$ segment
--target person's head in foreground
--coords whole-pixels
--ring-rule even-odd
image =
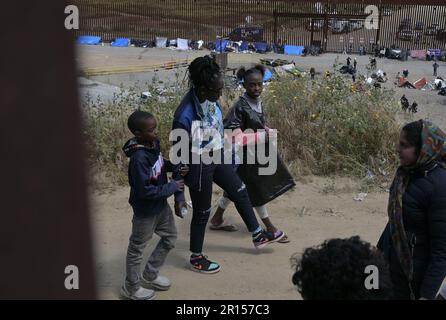
[[[387,265],[381,253],[368,243],[361,240],[358,235],[347,239],[334,239],[328,240],[318,246],[305,249],[301,259],[294,255],[291,260],[296,271],[291,280],[305,300],[383,300],[392,298],[392,286]],[[375,283],[370,278],[374,277]]]

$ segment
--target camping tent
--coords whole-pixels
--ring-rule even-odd
[[[229,40],[225,39],[218,39],[216,42],[216,46],[215,51],[218,52],[225,52],[225,50],[229,43]]]
[[[419,59],[424,60],[426,59],[426,50],[412,50],[411,53],[411,58],[415,59]]]
[[[156,47],[159,48],[163,48],[167,47],[167,38],[163,37],[156,37]]]
[[[118,38],[111,42],[111,46],[116,47],[128,47],[130,42],[130,39],[124,38]]]
[[[188,50],[189,48],[188,44],[188,40],[187,39],[183,39],[179,38],[177,40],[177,46],[178,50]]]
[[[420,89],[424,88],[427,83],[427,82],[426,78],[422,78],[418,80],[412,85],[414,85],[416,89]]]
[[[96,45],[100,43],[101,43],[101,37],[95,36],[79,36],[76,43],[81,44]]]
[[[284,53],[287,55],[302,55],[305,47],[303,46],[299,46],[285,45],[284,48]]]
[[[415,86],[409,82],[406,78],[402,77],[399,77],[398,84],[399,87],[402,87],[415,88]]]
[[[254,45],[255,48],[257,53],[266,53],[268,49],[268,44],[265,42],[258,42],[254,43]]]

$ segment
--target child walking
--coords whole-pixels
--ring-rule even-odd
[[[241,145],[245,148],[247,144],[253,143],[258,145],[267,141],[261,139],[261,132],[256,132],[259,130],[265,130],[268,132],[272,130],[265,125],[265,116],[261,98],[260,97],[263,90],[263,80],[265,73],[264,66],[258,65],[248,70],[242,67],[237,74],[246,91],[235,104],[230,111],[224,121],[225,129],[234,129],[235,143]],[[249,195],[250,200],[255,210],[265,226],[267,231],[277,235],[283,233],[272,222],[267,209],[266,204],[289,190],[295,186],[293,179],[279,157],[277,155],[277,171],[272,175],[259,175],[258,173],[261,166],[256,158],[255,164],[248,164],[245,160],[240,164],[235,166],[237,173],[245,185]],[[230,224],[225,224],[223,217],[224,211],[231,202],[226,192],[219,200],[217,209],[211,220],[211,230],[237,231],[236,227]],[[284,243],[290,242],[287,235],[286,234],[277,242]],[[249,129],[255,133],[243,133]],[[242,153],[246,155],[247,151]]]
[[[154,298],[155,294],[153,289],[162,290],[169,290],[171,283],[169,279],[158,274],[160,269],[164,263],[168,253],[174,247],[177,237],[177,232],[172,212],[167,202],[167,198],[175,194],[175,201],[184,203],[184,183],[180,175],[187,175],[187,168],[182,168],[177,176],[174,176],[175,180],[168,182],[166,172],[173,169],[172,165],[162,157],[156,128],[157,124],[155,117],[149,113],[141,111],[136,111],[128,118],[128,128],[134,134],[133,138],[126,142],[123,148],[124,153],[130,158],[128,173],[130,188],[130,195],[129,202],[133,210],[132,230],[129,243],[126,260],[126,279],[121,291],[123,297],[134,300],[149,300]],[[144,249],[154,233],[161,238],[146,264],[142,275],[140,268]]]
[[[202,252],[206,227],[211,210],[212,188],[214,182],[228,193],[252,236],[252,240],[255,247],[260,249],[270,243],[278,241],[285,235],[281,232],[274,234],[263,230],[259,225],[249,199],[248,194],[241,180],[233,170],[231,164],[225,164],[223,160],[224,139],[223,130],[223,124],[220,105],[218,104],[224,85],[222,74],[219,65],[209,56],[199,57],[192,61],[188,68],[191,86],[189,91],[175,112],[173,123],[173,129],[177,132],[185,133],[188,139],[186,143],[192,146],[186,155],[189,160],[189,172],[184,181],[189,188],[193,209],[193,213],[190,232],[190,249],[191,253],[190,262],[192,270],[209,274],[219,272],[221,267],[217,262],[209,260]],[[192,143],[194,136],[193,128],[198,126],[202,130],[212,130],[218,134],[218,138],[213,136],[206,141],[199,141],[198,145]],[[213,161],[209,163],[203,161],[204,155],[221,157],[222,161]],[[184,143],[180,137],[174,141],[174,147],[179,143]]]

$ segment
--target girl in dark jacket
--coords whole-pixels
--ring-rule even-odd
[[[265,143],[265,150],[269,144],[261,137],[270,135],[265,133],[273,131],[265,125],[265,116],[260,96],[263,90],[263,82],[265,71],[264,66],[259,65],[247,70],[243,67],[238,71],[237,76],[241,80],[246,91],[235,104],[229,112],[224,121],[225,129],[231,129],[235,138],[234,144],[244,147],[243,155],[246,156],[248,152],[246,148],[246,144],[253,144],[257,145]],[[265,226],[268,232],[279,235],[283,232],[274,226],[270,218],[265,204],[271,201],[281,195],[295,186],[293,179],[286,167],[282,162],[278,155],[276,159],[277,164],[277,168],[274,174],[270,175],[259,175],[259,168],[262,167],[257,160],[254,164],[247,164],[246,159],[240,159],[241,163],[237,168],[237,172],[244,183],[249,195],[252,204]],[[217,230],[236,231],[235,226],[224,223],[223,214],[230,201],[226,193],[218,202],[218,207],[211,221],[211,229]],[[285,243],[289,241],[286,235],[279,242]],[[250,134],[245,130],[251,130]]]
[[[378,243],[378,247],[384,254],[389,264],[396,299],[434,299],[446,275],[446,172],[445,168],[446,156],[445,133],[430,122],[422,120],[405,125],[401,132],[398,150],[400,158],[400,164],[391,187],[388,206],[389,221]]]

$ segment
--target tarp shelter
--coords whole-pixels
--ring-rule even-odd
[[[420,90],[420,89],[424,88],[427,83],[427,82],[426,78],[423,78],[418,80],[412,84],[416,87],[415,88]]]
[[[406,78],[402,77],[399,77],[398,84],[399,87],[404,87],[415,88],[415,86],[409,82]]]
[[[77,43],[80,44],[97,45],[101,43],[101,37],[95,36],[79,36],[77,40]]]
[[[225,39],[218,39],[216,42],[216,46],[215,51],[218,52],[225,52],[225,50],[229,43],[229,40]]]
[[[239,51],[243,52],[244,51],[248,51],[248,47],[249,49],[248,45],[249,45],[247,41],[243,41],[240,46],[239,49]]]
[[[268,69],[266,67],[265,72],[265,74],[263,80],[265,82],[269,81],[269,79],[270,81],[273,75],[272,72]]]
[[[187,39],[183,39],[179,38],[177,40],[177,48],[180,50],[188,50],[189,48],[188,44],[188,40]]]
[[[130,39],[124,38],[118,38],[114,40],[116,41],[111,42],[111,46],[116,47],[128,47],[130,43]]]
[[[167,38],[163,37],[156,37],[156,41],[155,41],[157,49],[158,48],[166,48],[167,46]]]
[[[267,52],[268,48],[268,44],[264,42],[258,42],[254,43],[254,45],[255,48],[257,53],[263,53]]]
[[[440,57],[441,53],[441,49],[428,49],[427,52],[430,55],[434,55],[436,57]]]
[[[141,47],[145,48],[153,46],[153,45],[150,41],[139,39],[131,39],[131,44],[135,46],[136,47]]]
[[[284,53],[287,55],[302,55],[302,54],[304,50],[304,46],[299,46],[285,45],[284,48]]]
[[[412,50],[411,53],[411,58],[416,59],[420,59],[425,60],[426,58],[426,50]]]

